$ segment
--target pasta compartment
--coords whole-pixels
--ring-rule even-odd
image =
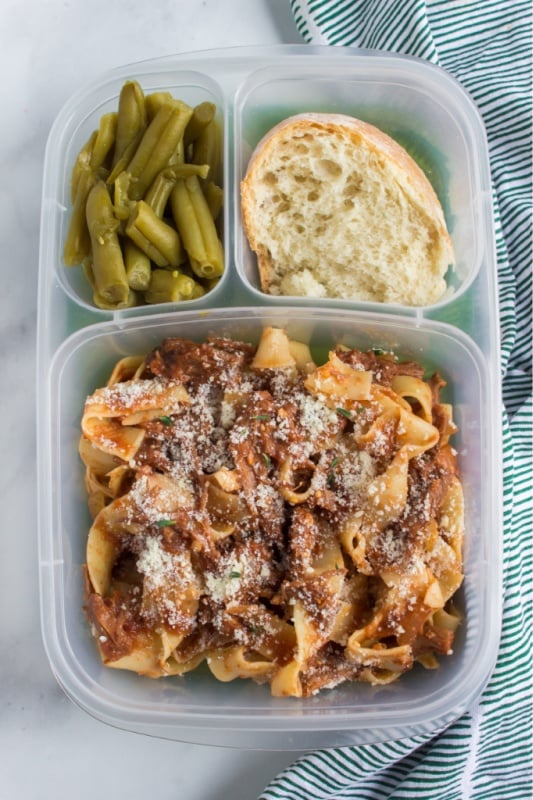
[[[187,311],[177,319],[173,314],[117,323],[102,323],[71,336],[57,353],[52,371],[54,427],[62,443],[52,478],[59,491],[53,510],[56,547],[65,566],[54,582],[54,592],[65,600],[59,604],[64,651],[70,654],[64,679],[79,701],[99,716],[139,729],[150,728],[170,737],[183,727],[198,726],[201,741],[205,735],[204,720],[212,731],[232,730],[233,741],[245,742],[244,729],[260,731],[259,737],[275,746],[272,729],[281,724],[299,732],[297,741],[314,741],[319,732],[338,731],[328,742],[349,735],[365,741],[364,729],[379,727],[379,737],[387,736],[397,723],[402,730],[421,730],[433,726],[435,718],[448,718],[461,704],[466,686],[479,685],[478,651],[480,642],[491,643],[484,609],[491,606],[491,592],[487,574],[494,542],[484,537],[490,510],[486,495],[489,483],[482,477],[483,453],[486,448],[486,409],[483,404],[484,366],[475,347],[464,335],[438,323],[413,324],[412,320],[344,311],[333,315],[325,309],[241,309],[208,312],[202,319]],[[394,350],[401,360],[421,360],[428,371],[438,370],[448,382],[442,400],[453,405],[459,432],[455,438],[465,493],[466,545],[464,555],[465,583],[454,601],[463,619],[457,632],[453,655],[442,660],[437,670],[418,667],[389,684],[391,663],[397,669],[406,663],[400,640],[392,662],[383,661],[383,671],[375,669],[376,685],[348,683],[309,698],[271,697],[268,687],[241,680],[219,683],[196,657],[175,659],[172,638],[158,640],[157,647],[168,677],[155,681],[120,670],[104,668],[81,611],[84,601],[82,587],[86,536],[91,524],[83,481],[83,465],[77,454],[78,425],[65,425],[65,420],[78,417],[86,397],[104,382],[119,359],[119,375],[134,375],[140,364],[134,357],[148,352],[167,337],[184,336],[200,342],[213,333],[258,344],[265,326],[284,328],[293,339],[304,342],[316,359],[339,340],[348,348]],[[268,657],[246,644],[235,650],[211,654],[213,671],[223,677],[247,673],[266,681],[272,675]],[[351,640],[351,657],[366,669],[375,655],[371,630]],[[232,490],[232,477],[222,470],[210,488],[222,510]],[[317,557],[315,569],[328,571],[339,552],[326,547]],[[313,479],[308,474],[289,479],[290,490],[304,495]],[[341,614],[335,635],[345,648],[353,631],[344,627]],[[283,681],[298,681],[297,666],[288,661]],[[454,577],[441,574],[438,583],[453,590]],[[111,471],[115,489],[129,476]],[[238,601],[234,613],[244,620],[249,612]],[[435,588],[429,584],[423,589],[428,603]],[[452,622],[443,616],[438,623],[444,628]],[[370,617],[362,617],[361,628],[371,624]],[[78,673],[85,687],[71,682]],[[218,532],[222,540],[228,533],[221,524]],[[385,590],[383,581],[376,589],[376,597]],[[310,723],[315,734],[303,736]],[[451,534],[445,544],[454,548]],[[109,467],[104,453],[102,469]],[[409,397],[413,387],[403,387]]]

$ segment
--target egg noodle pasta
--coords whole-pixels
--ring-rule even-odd
[[[347,681],[391,683],[418,662],[428,669],[438,667],[438,658],[450,654],[460,618],[451,601],[462,581],[463,493],[450,437],[456,432],[451,405],[439,402],[443,380],[436,374],[425,380],[423,367],[415,362],[400,363],[393,354],[335,347],[324,364],[315,366],[308,345],[291,340],[283,329],[266,327],[257,346],[220,337],[201,343],[170,337],[147,356],[118,361],[107,384],[85,400],[79,453],[85,465],[89,508],[93,519],[87,541],[85,576],[87,615],[104,664],[154,677],[184,674],[205,662],[218,681],[246,678],[269,684],[273,695],[304,697]]]

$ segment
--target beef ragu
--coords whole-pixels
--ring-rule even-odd
[[[169,338],[145,357],[125,359],[117,364],[108,384],[86,398],[80,446],[93,521],[87,541],[86,610],[104,664],[154,677],[182,675],[204,662],[219,681],[246,678],[269,684],[275,696],[307,696],[348,680],[388,684],[419,662],[426,668],[438,667],[438,658],[450,653],[459,617],[451,601],[462,580],[463,494],[450,437],[456,432],[450,406],[439,401],[443,381],[436,375],[425,381],[421,364],[399,362],[392,354],[335,348],[324,365],[314,365],[308,346],[292,340],[279,328],[265,328],[258,345],[215,337],[201,343]]]

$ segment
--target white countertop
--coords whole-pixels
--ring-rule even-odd
[[[2,513],[0,564],[0,798],[14,800],[111,797],[146,798],[157,796],[157,800],[252,800],[296,754],[243,752],[158,740],[113,729],[80,711],[63,693],[53,677],[41,642],[38,587],[35,476],[35,378],[36,299],[42,169],[46,138],[56,114],[72,93],[107,69],[138,60],[182,52],[229,46],[301,42],[286,0],[160,0],[156,3],[94,0],[3,0],[0,6],[2,96],[0,222],[2,284],[1,309],[3,387],[0,391],[2,420]]]

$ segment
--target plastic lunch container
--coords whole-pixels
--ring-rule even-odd
[[[194,743],[265,749],[307,749],[376,742],[440,730],[472,706],[488,681],[496,659],[500,633],[502,569],[502,499],[499,354],[497,288],[488,155],[483,125],[469,96],[445,71],[417,59],[357,49],[282,45],[262,48],[240,48],[178,55],[117,68],[74,96],[58,115],[50,133],[45,160],[41,228],[38,337],[38,452],[39,554],[42,632],[52,670],[69,697],[96,718],[123,729]],[[168,335],[202,339],[212,331],[254,341],[265,323],[287,327],[289,334],[323,348],[341,341],[351,346],[392,348],[401,358],[415,358],[448,380],[444,398],[453,404],[459,431],[454,443],[459,455],[466,502],[465,578],[457,600],[464,617],[452,654],[435,670],[415,669],[390,685],[344,684],[310,698],[271,698],[269,688],[244,681],[221,683],[201,668],[184,676],[157,680],[103,667],[83,613],[82,569],[90,520],[77,448],[84,398],[105,381],[114,362],[125,354],[146,353]],[[448,291],[442,301],[425,309],[345,301],[266,296],[260,291],[255,262],[242,233],[238,185],[255,144],[276,122],[303,110],[347,113],[374,123],[400,141],[424,167],[441,199],[458,259],[455,273],[448,276]],[[217,288],[199,300],[111,312],[94,308],[80,268],[64,268],[61,253],[70,211],[68,196],[70,174],[75,157],[104,112],[115,109],[123,81],[136,78],[146,92],[165,89],[193,105],[206,99],[215,101],[224,133],[224,221],[225,273]]]

